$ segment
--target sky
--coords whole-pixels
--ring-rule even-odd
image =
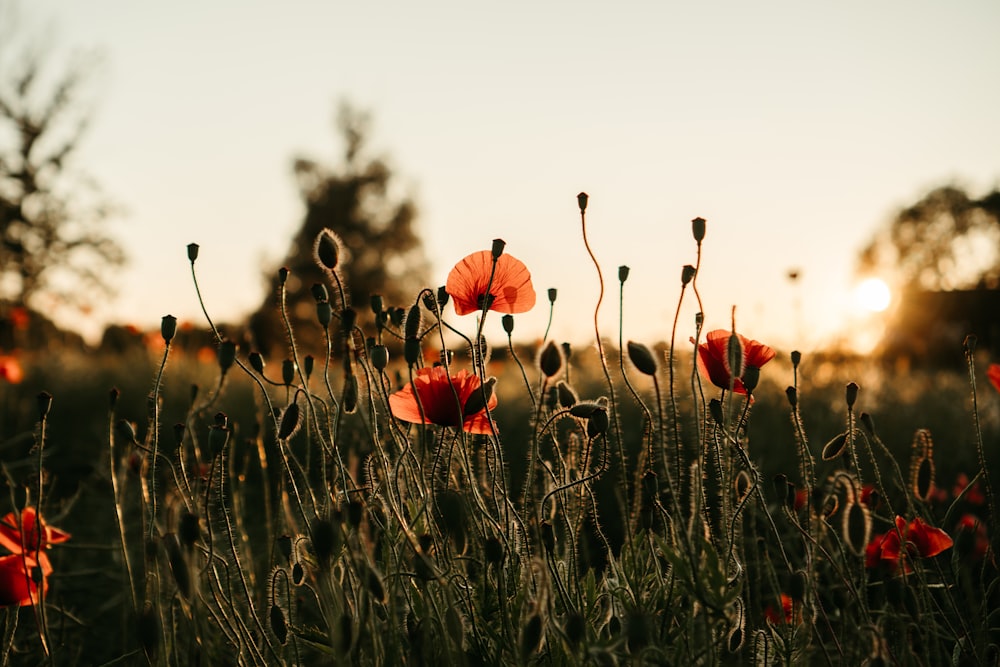
[[[623,337],[650,343],[668,338],[680,291],[681,266],[696,261],[689,220],[699,215],[708,221],[699,282],[707,328],[728,327],[733,305],[741,333],[783,349],[812,349],[835,340],[861,341],[879,322],[852,299],[857,253],[894,212],[936,186],[954,182],[978,194],[1000,184],[1000,85],[1000,4],[990,0],[843,2],[458,2],[236,1],[37,0],[18,5],[20,35],[39,35],[51,46],[53,64],[100,58],[87,90],[93,117],[73,166],[92,176],[123,212],[108,225],[130,256],[129,266],[115,279],[119,296],[72,324],[94,337],[108,321],[153,327],[167,313],[198,323],[203,321],[190,278],[185,246],[200,243],[199,278],[207,306],[216,320],[235,321],[262,302],[264,267],[277,267],[303,217],[290,165],[297,155],[337,165],[342,148],[333,123],[341,100],[373,113],[372,153],[389,158],[400,192],[412,196],[420,209],[419,228],[439,286],[460,258],[503,237],[509,253],[527,263],[540,298],[535,311],[517,318],[516,337],[541,338],[548,314],[545,289],[559,289],[551,333],[559,339],[584,342],[592,329],[599,282],[582,241],[576,194],[589,193],[588,234],[607,286],[599,317],[602,333],[618,337],[617,266],[628,264]],[[681,315],[681,341],[692,333],[695,309],[687,297]]]

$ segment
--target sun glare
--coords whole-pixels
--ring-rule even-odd
[[[855,300],[858,305],[865,310],[872,312],[881,312],[886,310],[890,304],[891,300],[891,293],[887,284],[882,280],[878,278],[869,278],[860,283],[855,289]]]

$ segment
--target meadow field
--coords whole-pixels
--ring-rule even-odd
[[[116,350],[60,349],[8,355],[0,389],[0,453],[7,492],[2,495],[0,582],[2,664],[23,665],[347,665],[994,665],[1000,660],[1000,593],[993,519],[997,502],[990,474],[1000,442],[1000,368],[967,338],[964,367],[889,366],[867,356],[775,349],[739,326],[709,330],[675,323],[661,342],[600,338],[571,345],[514,328],[518,313],[559,303],[534,289],[527,268],[497,240],[456,259],[446,287],[422,290],[406,308],[345,302],[338,237],[323,231],[313,253],[329,280],[314,288],[319,349],[304,349],[290,324],[286,354],[266,359],[206,319],[195,332],[166,314],[158,331],[127,331]],[[629,271],[609,272],[594,265],[595,300],[611,318]],[[677,298],[697,300],[698,266],[677,267]],[[485,318],[501,318],[509,340],[487,340],[480,335]],[[692,221],[692,256],[700,256],[706,223]],[[579,314],[581,332],[596,331],[596,314]],[[188,248],[196,299],[198,246]],[[586,196],[580,195],[580,215],[586,244]]]

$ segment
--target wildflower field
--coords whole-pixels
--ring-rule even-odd
[[[445,286],[415,293],[410,304],[348,304],[339,268],[344,256],[338,237],[323,231],[313,253],[329,280],[312,288],[326,349],[302,350],[289,323],[287,355],[269,360],[206,320],[213,342],[209,355],[185,344],[187,331],[167,314],[147,345],[118,355],[60,353],[0,357],[0,454],[6,486],[0,530],[0,591],[2,664],[309,665],[804,665],[995,665],[1000,659],[1000,595],[994,522],[997,501],[990,473],[1000,441],[1000,367],[965,339],[966,367],[941,371],[900,372],[863,358],[817,359],[767,345],[739,327],[738,313],[706,313],[693,323],[665,323],[663,343],[601,339],[597,320],[623,307],[629,268],[608,277],[594,259],[595,311],[572,315],[595,334],[580,350],[537,332],[515,331],[515,317],[531,308],[557,309],[557,292],[537,293],[528,268],[499,240],[456,261]],[[706,221],[693,220],[692,264],[677,268],[677,303],[695,300]],[[488,342],[481,334],[487,318],[501,318],[508,340]],[[582,243],[592,259],[586,233],[587,195],[578,196]],[[187,247],[196,300],[198,245]],[[285,314],[282,287],[274,307]]]

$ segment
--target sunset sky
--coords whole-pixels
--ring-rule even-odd
[[[540,300],[534,314],[518,318],[517,335],[540,338],[546,322],[545,288],[559,288],[553,332],[561,339],[587,341],[598,286],[581,238],[575,194],[589,192],[589,236],[608,285],[600,323],[617,337],[617,266],[632,267],[626,290],[626,337],[648,342],[669,337],[682,266],[695,260],[689,221],[698,215],[709,220],[700,280],[708,328],[726,327],[734,304],[741,332],[784,349],[808,349],[867,329],[871,321],[852,301],[856,253],[895,210],[937,185],[956,183],[979,195],[1000,180],[1000,38],[1000,4],[990,0],[943,2],[512,2],[288,2],[79,0],[37,0],[18,4],[18,34],[48,40],[57,66],[85,52],[101,56],[88,90],[93,120],[75,165],[90,174],[124,210],[111,227],[131,258],[119,281],[119,296],[83,323],[92,335],[108,320],[154,326],[165,313],[201,323],[184,247],[197,241],[203,294],[216,320],[237,320],[263,299],[262,267],[281,260],[304,212],[291,173],[292,158],[303,154],[335,165],[342,151],[333,121],[341,99],[373,112],[372,151],[389,157],[402,191],[415,197],[436,287],[455,262],[498,237],[531,269]],[[682,338],[691,334],[694,308],[684,309]],[[787,279],[790,268],[802,271],[797,285]]]

